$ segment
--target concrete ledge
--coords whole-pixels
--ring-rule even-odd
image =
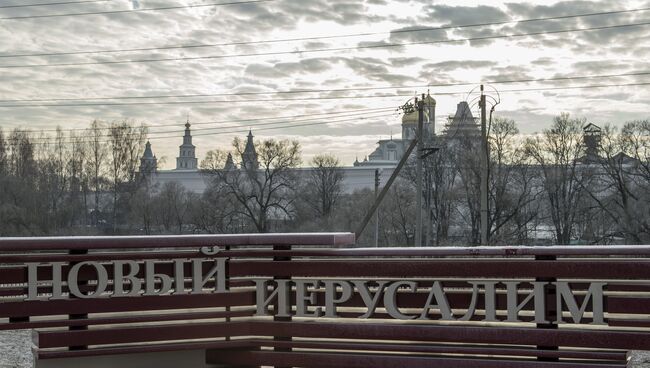
[[[628,354],[628,363],[627,368],[650,368],[650,351],[630,351]]]
[[[33,368],[35,363],[32,347],[32,330],[12,330],[10,331],[0,331],[0,368]]]

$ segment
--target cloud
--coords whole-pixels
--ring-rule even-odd
[[[634,35],[641,37],[647,35],[649,31],[640,27],[624,27],[571,33],[562,33],[549,37],[534,37],[537,41],[545,46],[554,47],[573,46],[576,52],[602,51],[603,47],[628,44],[631,48],[636,42]],[[624,13],[529,22],[519,23],[503,28],[507,32],[519,33],[542,32],[552,30],[574,29],[629,24],[639,20],[640,13]],[[561,1],[551,5],[540,5],[528,3],[507,3],[506,6],[516,19],[529,19],[564,16],[568,15],[583,14],[614,10],[621,10],[621,7],[611,7],[614,3],[594,1]]]
[[[392,57],[388,58],[388,60],[392,66],[398,67],[402,67],[415,65],[425,61],[428,59],[416,56],[413,57]]]
[[[345,58],[343,60],[344,64],[348,66],[354,72],[366,77],[371,77],[376,76],[382,74],[388,73],[388,68],[387,64],[383,60],[375,58]]]
[[[601,60],[591,60],[589,61],[585,61],[575,62],[571,64],[571,68],[575,71],[582,75],[597,74],[604,74],[608,73],[611,74],[614,72],[623,72],[631,68],[631,63],[623,61]]]
[[[496,66],[498,63],[494,61],[490,60],[450,60],[436,63],[428,63],[423,66],[423,68],[431,70],[431,71],[444,72],[454,71],[460,69],[468,69],[487,68]]]
[[[473,7],[465,6],[451,6],[439,4],[425,6],[424,10],[426,19],[433,22],[440,22],[447,25],[458,25],[494,22],[508,20],[509,18],[508,14],[499,8],[490,6],[481,5]]]
[[[278,69],[271,65],[265,64],[254,63],[247,66],[245,70],[244,69],[244,74],[249,77],[260,78],[276,78],[288,76],[284,73]]]
[[[531,68],[527,66],[523,65],[514,65],[510,66],[500,66],[491,68],[489,72],[484,74],[483,79],[486,81],[521,80],[532,79],[535,77],[531,73]]]
[[[532,66],[533,65],[540,66],[549,66],[553,65],[555,61],[553,58],[549,57],[541,57],[531,61]]]
[[[426,42],[441,40],[446,40],[448,39],[446,30],[422,30],[431,27],[419,25],[411,25],[413,26],[402,27],[391,30],[389,38],[390,43]]]
[[[309,59],[304,59],[297,62],[284,62],[275,64],[274,68],[284,73],[290,74],[294,73],[299,74],[304,74],[321,73],[328,70],[332,69],[332,63],[336,62],[337,59],[332,60],[332,59],[311,58]]]
[[[648,13],[629,14],[432,31],[404,32],[421,28],[597,12],[618,6],[606,1],[557,1],[547,5],[525,0],[491,5],[464,0],[446,4],[427,0],[286,0],[235,6],[191,8],[161,12],[139,12],[110,16],[85,16],[0,22],[0,46],[3,54],[153,47],[180,44],[214,44],[387,31],[386,35],[283,42],[139,52],[19,58],[0,58],[1,65],[238,54],[363,47],[344,51],[164,62],[40,68],[0,69],[0,99],[61,98],[86,98],[94,96],[137,96],[175,94],[271,92],[276,90],[362,88],[371,86],[443,84],[482,80],[525,79],[567,75],[608,74],[648,69],[645,60],[650,54],[650,27],[636,27],[495,40],[386,47],[391,44],[453,39],[638,22],[647,18]],[[267,117],[398,105],[404,98],[348,99],[263,102],[255,105],[255,112],[245,103],[219,103],[164,105],[0,108],[0,126],[5,129],[16,126],[54,127],[59,124],[66,128],[87,126],[94,117],[109,120],[132,118],[153,124],[182,122],[188,111],[195,122],[235,119],[256,115]],[[643,87],[613,90],[507,94],[501,107],[526,128],[550,123],[552,115],[579,105],[597,115],[613,117],[621,110],[640,115],[650,96]],[[267,131],[265,136],[289,134],[306,139],[311,135],[332,138],[306,145],[306,156],[325,144],[347,155],[358,150],[360,157],[371,152],[379,135],[387,136],[391,128],[400,126],[398,117],[369,122],[310,127],[294,131]],[[163,0],[122,0],[101,3],[56,7],[62,11],[130,9],[136,7],[162,6]],[[176,157],[179,138],[155,141],[154,148],[158,156]],[[357,91],[325,92],[308,96],[339,97],[360,97],[394,93],[395,91]],[[438,97],[440,110],[454,112],[458,96]],[[196,138],[208,148],[230,140],[234,135]],[[247,96],[212,97],[205,100],[255,100]],[[648,77],[613,79],[613,81],[646,81]],[[549,82],[548,86],[560,86],[582,82]],[[35,9],[22,9],[14,14],[28,14]],[[406,87],[397,93],[410,94],[415,92]]]

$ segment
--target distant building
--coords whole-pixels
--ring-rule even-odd
[[[355,160],[353,166],[341,167],[344,174],[343,189],[348,193],[357,190],[374,187],[374,181],[375,169],[381,168],[380,179],[381,183],[386,183],[416,134],[418,119],[418,111],[413,111],[402,116],[401,137],[381,140],[377,142],[377,148],[362,161]],[[193,192],[202,193],[207,187],[207,180],[198,168],[196,153],[196,148],[192,143],[191,127],[189,119],[185,125],[185,133],[183,137],[183,144],[179,146],[179,155],[176,161],[176,168],[172,170],[158,170],[156,159],[152,152],[151,146],[148,142],[141,160],[141,172],[149,172],[154,174],[152,178],[154,184],[162,185],[166,182],[175,181],[180,183]],[[468,136],[473,137],[480,136],[480,129],[466,102],[460,102],[457,107],[455,115],[449,117],[445,130],[438,138],[442,139],[453,139]],[[435,113],[436,101],[428,94],[425,98],[425,112],[423,124],[425,140],[430,141],[435,135]],[[255,148],[253,132],[249,130],[244,150],[242,154],[242,166],[246,168],[259,169],[258,155]],[[232,155],[228,154],[224,169],[232,169],[236,168]],[[309,175],[311,168],[298,168],[299,175]]]
[[[391,134],[391,138],[378,141],[376,149],[362,161],[355,160],[353,166],[357,167],[361,166],[384,167],[396,167],[406,151],[411,141],[415,138],[418,124],[418,112],[416,110],[402,115],[402,131],[401,138],[394,139]],[[435,109],[436,101],[428,94],[424,100],[425,104],[423,125],[425,140],[430,139],[435,133]]]
[[[602,133],[601,128],[592,123],[590,123],[583,128],[583,141],[585,148],[585,156],[582,161],[585,163],[595,163],[599,161],[599,153]]]
[[[157,160],[156,156],[152,153],[151,145],[149,141],[147,141],[145,147],[144,153],[140,160],[140,164],[139,171],[142,174],[147,175],[152,174],[157,172]]]
[[[443,136],[448,139],[465,138],[480,138],[481,132],[480,125],[477,121],[478,119],[473,116],[471,109],[467,102],[463,101],[457,104],[457,109],[454,115],[449,116],[448,119]]]
[[[179,146],[179,155],[176,160],[176,170],[194,171],[198,170],[197,157],[196,159],[195,148],[196,148],[192,143],[192,138],[190,128],[191,124],[190,124],[188,119],[185,125],[185,133],[183,137],[183,144]]]
[[[257,170],[259,167],[258,157],[255,149],[252,132],[250,129],[249,131],[246,144],[243,154],[242,152],[242,168],[249,170]]]

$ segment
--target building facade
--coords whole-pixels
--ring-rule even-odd
[[[402,116],[400,138],[392,138],[378,141],[376,149],[361,161],[355,160],[352,166],[345,166],[340,169],[344,172],[343,189],[348,194],[357,190],[374,188],[375,169],[381,169],[379,173],[381,183],[386,183],[406,151],[409,145],[416,135],[418,120],[418,111],[411,111]],[[147,143],[141,162],[141,173],[150,175],[153,183],[161,186],[168,182],[175,181],[180,183],[187,189],[197,193],[202,193],[206,188],[208,184],[206,179],[197,166],[196,147],[192,144],[191,125],[188,120],[185,126],[185,132],[183,138],[183,144],[179,146],[179,155],[176,160],[176,168],[172,170],[158,170],[157,162],[150,143]],[[438,138],[457,138],[463,136],[475,137],[481,132],[467,102],[460,102],[454,115],[449,117],[445,129]],[[424,100],[424,117],[423,124],[425,141],[431,142],[435,136],[435,112],[436,102],[431,96],[427,95]],[[250,169],[257,169],[259,164],[252,131],[249,130],[241,159],[243,168]],[[236,168],[233,157],[229,154],[224,168],[229,169]],[[308,176],[312,168],[298,168],[300,175]]]

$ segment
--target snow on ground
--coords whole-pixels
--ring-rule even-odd
[[[628,367],[633,368],[650,368],[650,351],[633,351],[629,353],[630,359],[628,363]]]
[[[32,339],[31,330],[16,330],[14,331],[0,331],[0,368],[30,368],[34,367],[34,363],[32,351]]]

